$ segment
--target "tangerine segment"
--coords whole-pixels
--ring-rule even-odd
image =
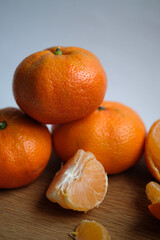
[[[107,230],[104,226],[97,222],[93,221],[89,221],[85,220],[86,221],[82,221],[82,222],[77,228],[75,232],[71,233],[71,235],[70,236],[74,238],[76,240],[109,240],[111,239]]]
[[[157,218],[159,221],[160,219],[160,200],[159,202],[153,203],[150,205],[148,207],[153,216]]]
[[[157,183],[152,181],[150,182],[146,185],[146,193],[149,200],[153,203],[158,202],[156,201],[160,201],[160,185]]]
[[[53,202],[56,202],[64,208],[69,209],[80,211],[87,211],[99,205],[103,200],[106,194],[108,185],[108,179],[104,169],[101,163],[97,161],[94,155],[90,152],[86,152],[82,150],[78,150],[74,157],[69,160],[60,170],[55,176],[52,181],[47,191],[46,195],[49,200]]]
[[[160,183],[160,119],[154,123],[151,127],[149,131],[146,139],[145,150],[145,158],[147,166],[149,170],[155,179],[159,181]]]
[[[149,205],[148,208],[152,214],[154,216],[158,219],[160,220],[160,185],[157,183],[152,181],[150,182],[146,185],[146,193],[148,198],[151,202],[152,204]]]

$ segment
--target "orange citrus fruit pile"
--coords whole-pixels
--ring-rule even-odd
[[[69,160],[60,170],[53,179],[48,189],[46,194],[48,199],[61,205],[63,208],[76,210],[79,211],[87,211],[95,207],[98,207],[103,200],[106,194],[108,185],[108,179],[103,167],[93,154],[89,152],[85,152],[82,150],[78,150],[74,157]]]
[[[76,231],[71,233],[70,236],[74,238],[76,240],[111,240],[111,239],[107,230],[104,226],[99,223],[94,221],[89,221],[86,220],[82,221],[80,225],[76,228]]]
[[[160,182],[160,120],[154,123],[149,132],[145,143],[145,138],[146,130],[143,122],[139,115],[132,109],[118,102],[103,101],[107,87],[107,76],[98,58],[91,52],[78,47],[60,47],[56,46],[32,54],[24,59],[15,70],[13,81],[13,94],[18,105],[22,111],[14,108],[5,108],[0,110],[0,169],[3,169],[0,175],[0,188],[14,188],[23,186],[28,184],[35,180],[42,172],[48,163],[51,153],[53,139],[53,146],[57,154],[65,163],[64,165],[54,177],[46,193],[47,198],[52,202],[56,202],[64,208],[80,211],[87,211],[95,207],[98,207],[105,197],[108,185],[108,180],[106,172],[109,174],[116,174],[124,171],[133,166],[140,158],[143,152],[145,144],[145,155],[147,165],[149,170],[156,179]],[[110,239],[107,231],[103,226],[98,223],[85,221],[80,224],[74,235],[75,239],[79,240]],[[146,192],[148,197],[152,203],[149,208],[153,215],[160,219],[160,200],[159,193],[160,191],[158,183],[149,183],[146,188]],[[44,124],[54,124],[52,130],[52,139],[50,133]]]
[[[151,202],[151,203],[148,207],[153,216],[154,216],[158,219],[160,220],[160,184],[157,183],[152,181],[153,182],[149,182],[146,186],[146,193],[148,198]]]
[[[53,47],[42,51],[34,53],[23,60],[15,70],[13,81],[13,92],[16,102],[23,112],[17,109],[1,109],[0,114],[0,168],[4,170],[0,177],[0,188],[14,188],[23,186],[30,183],[34,180],[41,174],[50,158],[52,147],[51,135],[47,128],[44,124],[58,124],[82,118],[93,112],[102,103],[107,87],[107,76],[98,58],[92,53],[84,49],[76,47]]]

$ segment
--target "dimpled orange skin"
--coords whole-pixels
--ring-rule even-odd
[[[63,123],[79,119],[85,117],[92,112],[100,105],[104,98],[107,86],[107,78],[104,70],[100,62],[96,56],[90,52],[81,48],[75,47],[60,47],[62,55],[55,55],[54,53],[58,47],[53,47],[46,50],[35,53],[27,57],[20,63],[15,72],[13,82],[13,91],[16,102],[22,110],[33,118],[42,123],[51,124]]]
[[[115,102],[103,102],[101,110],[96,110],[94,113],[90,114],[87,118],[53,127],[53,140],[54,148],[56,152],[63,161],[67,161],[70,157],[74,155],[77,149],[82,149],[86,151],[91,151],[96,157],[103,165],[105,169],[108,174],[112,174],[119,173],[127,169],[135,164],[140,158],[143,150],[145,137],[145,127],[143,122],[136,112],[122,104]]]
[[[42,125],[29,117],[16,108],[6,108],[0,110],[0,123],[6,121],[6,127],[0,130],[0,167],[1,171],[0,176],[0,188],[14,188],[24,186],[30,183],[36,179],[42,172],[46,166],[49,160],[51,153],[52,146],[51,135],[48,130],[47,127]]]

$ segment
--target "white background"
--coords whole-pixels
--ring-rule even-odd
[[[108,76],[108,88],[105,98],[107,100],[112,100],[121,102],[131,107],[139,113],[148,129],[154,121],[160,118],[160,0],[54,0],[30,0],[26,1],[22,0],[0,0],[0,108],[11,106],[16,106],[12,93],[12,80],[15,69],[22,59],[32,53],[54,45],[77,46],[88,49],[98,56]]]

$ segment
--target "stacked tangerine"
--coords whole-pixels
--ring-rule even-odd
[[[118,102],[104,101],[104,97],[107,89],[107,76],[98,58],[91,52],[81,48],[75,47],[53,47],[42,51],[34,53],[27,57],[20,63],[15,72],[13,80],[13,94],[18,105],[22,111],[14,108],[8,108],[0,110],[0,137],[1,141],[0,148],[0,168],[3,168],[3,173],[0,177],[0,188],[14,188],[23,186],[29,184],[39,176],[47,164],[51,155],[52,143],[55,151],[62,161],[67,162],[64,166],[56,175],[48,189],[47,196],[51,201],[59,203],[62,207],[82,211],[87,211],[99,205],[103,200],[107,191],[108,182],[106,173],[111,174],[116,174],[126,170],[135,164],[140,158],[143,153],[146,129],[143,122],[137,113],[130,108]],[[147,148],[146,146],[146,159],[149,169],[153,169]],[[44,124],[53,124],[52,136]],[[153,174],[154,170],[151,170],[152,174],[159,180],[159,173]]]

